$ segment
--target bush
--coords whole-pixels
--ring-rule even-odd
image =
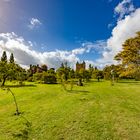
[[[140,81],[140,71],[137,71],[135,75],[135,79],[136,81]]]
[[[44,78],[44,83],[47,84],[56,84],[57,82],[56,76],[54,75],[45,75]]]
[[[33,77],[28,77],[27,81],[29,82],[33,82]]]
[[[37,73],[33,74],[33,81],[41,81],[43,76],[43,73]]]

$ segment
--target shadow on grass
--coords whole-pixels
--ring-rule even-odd
[[[78,94],[81,93],[89,93],[89,91],[83,90],[67,90],[67,92],[72,93]]]
[[[123,83],[136,84],[140,84],[140,81],[118,81],[118,83]]]
[[[15,139],[20,139],[25,140],[29,139],[29,135],[32,130],[32,123],[27,120],[24,116],[20,115],[21,118],[24,119],[25,122],[23,122],[24,127],[22,129],[18,130],[18,132],[12,134],[14,139],[17,138]]]
[[[101,79],[100,81],[94,80],[89,81],[84,83],[84,84],[88,85],[86,84],[97,83],[101,83],[105,82],[105,81]]]
[[[37,86],[33,84],[29,84],[27,85],[6,85],[3,87],[8,88],[13,88],[26,87],[35,87]]]

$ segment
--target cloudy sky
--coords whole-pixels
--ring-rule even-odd
[[[116,63],[112,58],[120,51],[125,40],[131,37],[135,36],[135,32],[140,31],[140,0],[0,0],[0,57],[4,49],[8,54],[13,52],[17,63],[25,67],[29,66],[31,64],[46,64],[50,67],[54,67],[55,68],[59,67],[62,62],[67,62],[72,68],[77,61],[86,61],[88,67],[90,63],[95,66],[102,67],[109,64]]]

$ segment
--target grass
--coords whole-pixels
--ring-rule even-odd
[[[92,81],[86,84],[82,87],[74,86],[73,91],[67,91],[63,90],[62,86],[58,84],[52,85],[39,84],[27,83],[31,86],[17,87],[11,87],[11,89],[15,94],[20,110],[22,114],[19,116],[14,116],[15,108],[13,100],[11,95],[5,91],[0,90],[0,140],[18,140],[22,139],[41,140],[140,140],[140,82],[130,81],[122,81],[119,83],[117,83],[113,86],[110,85],[110,82],[106,81],[98,82]],[[24,118],[28,119],[29,123]]]

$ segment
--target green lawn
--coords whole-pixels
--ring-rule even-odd
[[[8,93],[6,91],[0,90],[0,140],[14,140],[18,139],[41,140],[140,140],[140,82],[130,81],[124,81],[117,83],[113,86],[111,86],[109,81],[105,81],[99,82],[93,81],[86,84],[82,87],[74,86],[73,91],[64,91],[61,85],[54,85],[36,84],[28,86],[12,88],[11,89],[15,94],[20,110],[22,114],[19,116],[14,116],[15,108],[12,96]],[[24,118],[28,119],[29,123]]]

